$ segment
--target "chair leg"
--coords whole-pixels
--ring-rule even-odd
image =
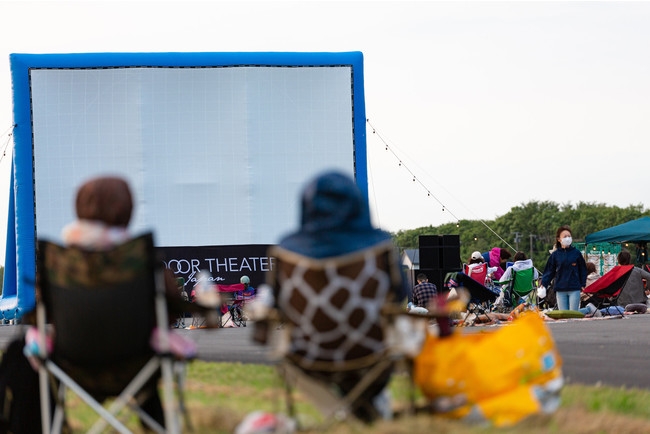
[[[178,404],[180,411],[183,416],[184,425],[187,432],[193,432],[194,428],[185,403],[185,398],[184,393],[186,373],[187,371],[185,362],[174,362],[173,367],[174,373],[176,377],[176,382],[178,386]]]
[[[82,388],[77,385],[66,373],[53,363],[48,361],[47,364],[47,369],[55,375],[65,386],[70,388],[76,394],[97,413],[117,430],[121,433],[130,433],[130,430],[123,425],[118,419],[100,404],[89,394]]]
[[[111,404],[106,410],[109,414],[113,415],[116,414],[129,404],[130,399],[138,392],[146,382],[155,372],[160,367],[160,362],[153,357],[141,370],[136,376],[122,392]],[[98,433],[103,431],[106,426],[106,423],[112,423],[104,418],[97,421],[89,431],[89,433]]]
[[[166,432],[170,434],[176,434],[180,433],[179,421],[177,417],[178,413],[177,403],[174,396],[173,387],[173,377],[172,360],[166,356],[161,362],[162,368],[163,392],[163,400],[164,406],[163,406],[166,428]]]
[[[293,393],[292,386],[287,382],[285,382],[285,392],[287,408],[287,413],[290,418],[295,418],[295,404],[293,398]]]
[[[49,382],[49,376],[44,366],[39,366],[39,386],[40,390],[41,412],[41,420],[42,432],[46,434],[51,432],[50,406],[48,404],[50,395]]]

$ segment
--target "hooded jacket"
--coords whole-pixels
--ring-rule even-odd
[[[346,175],[336,172],[326,172],[313,180],[304,188],[301,199],[301,225],[297,231],[283,238],[279,243],[281,247],[309,257],[318,258],[332,257],[361,250],[373,246],[391,239],[390,233],[372,227],[368,205],[354,181]]]
[[[279,243],[279,247],[310,257],[320,259],[334,257],[362,250],[391,241],[391,236],[388,232],[372,227],[369,206],[358,187],[350,177],[337,171],[328,171],[316,177],[304,188],[301,199],[301,225],[297,231],[286,236]],[[401,288],[395,288],[397,299],[401,300],[407,296],[409,290],[403,275]]]
[[[546,287],[555,279],[554,288],[557,292],[580,290],[586,286],[587,271],[585,259],[580,251],[572,246],[566,248],[559,248],[552,253],[547,263],[542,278],[542,285]]]
[[[494,272],[494,276],[495,280],[500,280],[505,270],[501,266],[501,248],[495,247],[490,250],[489,255],[489,260],[488,262],[491,267],[496,267],[496,270]]]

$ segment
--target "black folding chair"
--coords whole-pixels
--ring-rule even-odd
[[[64,247],[48,241],[39,240],[37,254],[37,320],[39,336],[42,429],[44,433],[60,432],[65,422],[65,390],[73,391],[101,417],[89,432],[99,432],[109,424],[118,432],[131,432],[117,416],[126,406],[138,414],[142,423],[157,432],[180,433],[180,417],[182,413],[182,380],[184,361],[174,358],[169,351],[169,325],[165,294],[162,262],[157,260],[154,249],[153,234],[147,233],[107,251],[91,251],[76,247]],[[57,405],[52,419],[47,397],[52,387]],[[154,351],[149,341],[156,327],[158,336],[158,351]],[[53,351],[48,355],[45,349],[45,339],[48,334],[53,338]],[[163,394],[162,406],[158,393],[158,386],[162,379]],[[48,333],[48,327],[54,328],[54,333]]]

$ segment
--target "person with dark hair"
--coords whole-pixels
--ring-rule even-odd
[[[636,266],[632,268],[631,273],[623,287],[617,302],[618,305],[624,307],[630,304],[646,304],[647,301],[647,297],[645,293],[645,288],[643,280],[650,281],[650,272]],[[617,257],[618,265],[631,265],[632,257],[630,252],[626,250],[622,250]]]
[[[510,280],[512,276],[513,271],[519,271],[531,268],[534,268],[532,259],[527,259],[526,254],[521,251],[517,251],[514,256],[514,262],[512,266],[507,267],[500,279],[500,282],[504,282]],[[533,277],[536,281],[539,277],[539,273],[536,268],[533,273]]]
[[[473,264],[482,263],[486,262],[482,255],[479,251],[474,251],[470,256],[469,261],[468,259],[468,264]]]
[[[62,229],[62,237],[64,244],[77,246],[92,250],[106,250],[130,240],[132,236],[128,229],[134,206],[133,195],[127,181],[121,177],[113,176],[98,176],[87,180],[81,184],[77,191],[75,202],[76,218]],[[196,312],[205,314],[209,309],[189,302],[182,297],[184,280],[180,282],[169,268],[165,268],[164,272],[165,294],[170,323],[173,327],[174,318],[184,317],[185,312]],[[146,397],[141,408],[159,423],[164,426],[164,418],[161,401],[156,387],[152,387],[145,393]],[[209,327],[216,327],[216,324],[208,324]]]
[[[507,262],[512,256],[512,255],[508,249],[497,247],[493,247],[489,252],[483,253],[483,257],[490,267],[494,269],[492,276],[494,280],[500,280],[500,279],[505,271]]]
[[[589,260],[586,264],[587,272],[588,273],[586,283],[586,287],[587,287],[593,283],[599,278],[601,277],[597,270],[596,264],[590,261]]]
[[[75,204],[77,218],[62,229],[62,237],[65,244],[100,250],[104,250],[131,239],[127,227],[131,218],[133,207],[133,201],[131,191],[127,182],[122,178],[108,176],[91,179],[83,183],[78,189]]]
[[[559,310],[573,310],[578,311],[580,308],[580,297],[581,291],[586,287],[587,271],[586,262],[581,252],[572,245],[572,232],[569,226],[565,225],[558,227],[556,234],[555,249],[547,262],[545,270],[542,277],[542,286],[548,287],[554,279],[554,289],[556,293],[557,304]]]
[[[77,246],[94,250],[105,250],[129,240],[131,236],[128,228],[132,215],[134,205],[132,192],[127,181],[121,177],[111,176],[99,176],[87,180],[78,188],[75,201],[76,219],[64,227],[62,231],[62,237],[64,244]],[[171,270],[166,267],[165,274],[166,299],[169,311],[169,317],[174,318],[187,312],[206,313],[206,309],[184,299],[178,288],[177,278]],[[210,327],[216,327],[216,324],[209,324]]]
[[[427,275],[423,273],[419,273],[416,278],[417,284],[413,289],[413,304],[418,307],[422,307],[429,310],[429,304],[431,300],[435,297],[437,293],[437,289],[436,285],[428,281]]]

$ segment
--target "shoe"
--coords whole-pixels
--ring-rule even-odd
[[[586,307],[588,309],[588,313],[584,315],[586,316],[584,317],[594,317],[596,313],[596,312],[600,313],[593,303],[588,303]]]
[[[593,315],[594,318],[598,317],[602,317],[602,314],[600,310],[596,310]]]

